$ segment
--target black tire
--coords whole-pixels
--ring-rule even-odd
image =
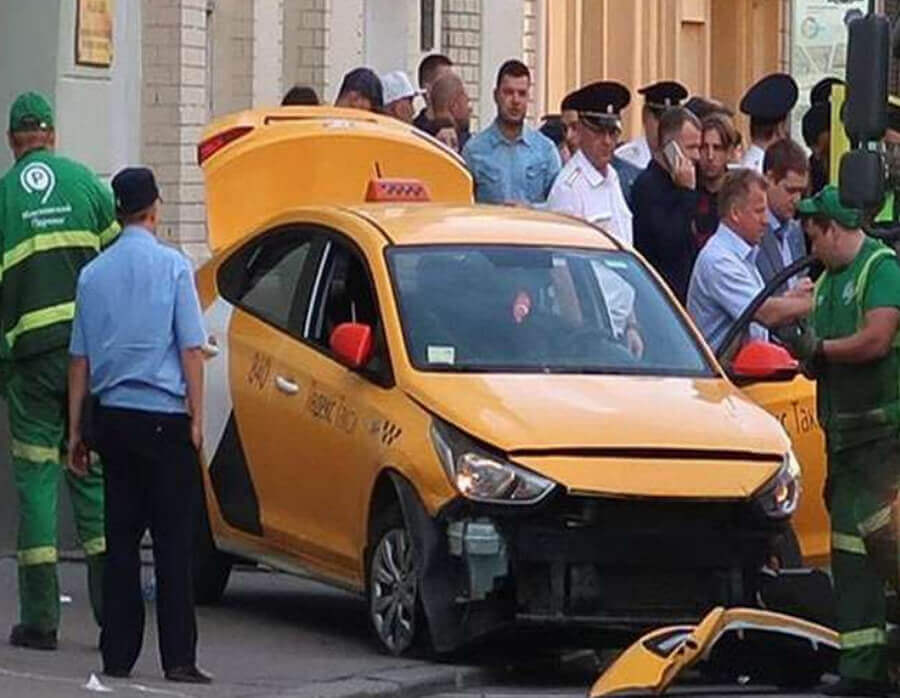
[[[792,527],[789,528],[777,536],[773,544],[773,553],[778,559],[782,569],[795,569],[804,567],[802,552],[797,536]]]
[[[414,552],[412,538],[407,528],[399,507],[395,506],[377,515],[370,531],[366,570],[367,588],[367,616],[370,629],[380,649],[386,653],[395,656],[418,654],[423,648],[427,630],[419,596],[418,563]]]
[[[209,605],[219,603],[227,585],[233,563],[233,558],[217,549],[211,531],[203,488],[201,484],[194,508],[193,552],[192,565],[194,600],[197,605]]]

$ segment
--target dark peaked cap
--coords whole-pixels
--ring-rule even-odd
[[[745,94],[740,103],[740,111],[761,123],[776,123],[784,119],[798,101],[798,86],[792,77],[783,73],[774,73],[764,77],[754,84]]]
[[[693,96],[682,106],[694,113],[701,120],[712,114],[718,114],[730,118],[734,116],[734,112],[727,106],[716,100],[708,99],[701,96]]]
[[[810,90],[810,104],[829,101],[831,96],[832,88],[835,84],[846,85],[844,81],[835,77],[826,77],[817,82]]]
[[[802,132],[803,138],[808,147],[812,147],[821,133],[830,130],[831,118],[831,105],[829,101],[821,101],[812,104],[802,118]]]
[[[638,90],[639,94],[643,95],[646,105],[652,109],[663,110],[675,106],[680,106],[681,102],[687,98],[688,92],[686,88],[678,82],[672,81],[661,81],[643,87]]]
[[[621,128],[620,113],[630,102],[630,94],[627,88],[620,83],[607,81],[599,81],[587,85],[571,93],[565,97],[561,105],[563,111],[573,110],[578,112],[579,118],[594,126]]]

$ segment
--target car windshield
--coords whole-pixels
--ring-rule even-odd
[[[449,246],[393,246],[387,254],[399,305],[407,351],[415,368],[426,371],[491,372],[568,372],[703,376],[715,373],[688,327],[638,259],[630,252],[506,245]]]

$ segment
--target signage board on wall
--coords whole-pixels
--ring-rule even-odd
[[[113,0],[77,0],[76,35],[76,53],[75,60],[76,64],[99,67],[111,67],[113,55]]]

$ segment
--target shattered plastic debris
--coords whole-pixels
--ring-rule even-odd
[[[112,689],[102,684],[96,675],[93,672],[84,687],[87,690],[97,692],[113,692]]]

